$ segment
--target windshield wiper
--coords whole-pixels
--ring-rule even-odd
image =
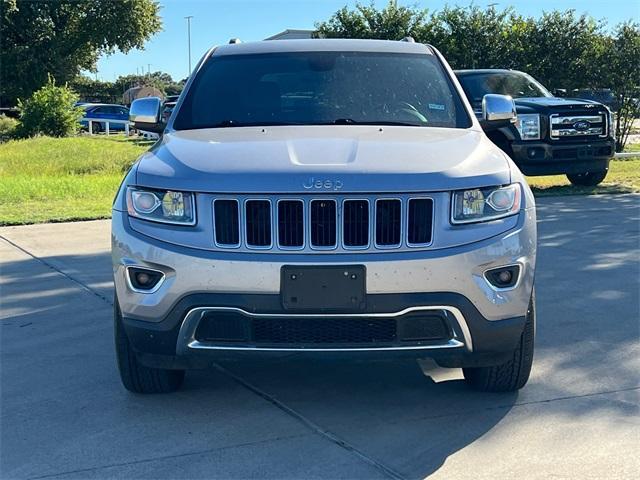
[[[234,120],[227,119],[205,127],[198,127],[201,128],[221,128],[244,127],[269,126],[280,126],[295,125],[299,125],[299,123],[293,122],[279,122],[275,121],[255,122],[242,122]]]
[[[237,122],[233,120],[227,119],[228,120],[223,120],[210,126],[209,128],[222,128],[235,127],[244,126],[239,122]]]
[[[357,121],[350,118],[340,118],[328,123],[328,124],[341,125],[375,125],[402,126],[425,126],[424,124],[414,123],[409,122],[391,121]]]

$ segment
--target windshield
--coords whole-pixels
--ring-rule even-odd
[[[529,97],[550,97],[552,96],[543,86],[530,76],[520,72],[497,72],[493,73],[484,73],[464,74],[459,76],[459,80],[472,105],[480,104],[485,94],[498,94],[509,95],[514,98]]]
[[[198,73],[175,119],[174,128],[179,130],[186,129],[256,125],[302,125],[353,124],[404,125],[434,127],[469,128],[471,123],[458,94],[439,62],[433,54],[396,54],[368,52],[287,52],[289,53],[213,56]]]

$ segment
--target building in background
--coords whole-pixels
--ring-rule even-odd
[[[311,39],[315,30],[296,29],[287,29],[283,31],[267,38],[264,40],[280,40],[303,39]]]

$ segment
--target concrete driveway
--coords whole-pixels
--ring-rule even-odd
[[[429,363],[402,362],[382,363],[310,361],[294,356],[268,362],[228,362],[210,371],[189,372],[183,391],[171,395],[135,396],[124,391],[117,376],[112,340],[112,300],[108,221],[1,228],[0,232],[1,286],[1,412],[0,477],[5,478],[197,478],[424,478],[638,478],[640,474],[640,319],[640,196],[634,196],[544,198],[539,201],[539,259],[537,275],[538,333],[534,370],[529,384],[517,394],[482,394],[469,391],[459,379],[459,371],[432,370]]]

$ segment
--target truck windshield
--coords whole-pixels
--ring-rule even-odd
[[[198,72],[176,117],[173,127],[178,130],[259,125],[402,125],[430,127],[469,128],[471,122],[458,93],[437,58],[431,54],[408,54],[365,52],[288,52],[286,53],[246,54],[213,56]]]
[[[552,97],[551,93],[532,77],[520,72],[497,72],[493,73],[472,73],[459,75],[459,79],[464,90],[471,103],[474,105],[480,104],[484,95],[489,94],[498,94],[509,95],[514,98],[530,97]]]

